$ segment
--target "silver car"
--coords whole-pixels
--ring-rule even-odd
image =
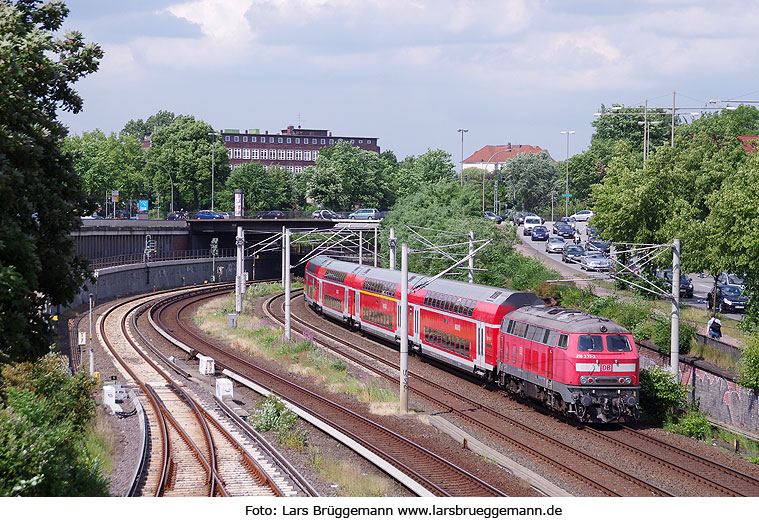
[[[592,254],[580,257],[580,267],[585,270],[590,271],[609,271],[610,267],[610,263],[608,259],[601,254]]]
[[[563,249],[566,244],[566,240],[561,236],[550,236],[545,246],[545,251],[549,253],[561,253]]]

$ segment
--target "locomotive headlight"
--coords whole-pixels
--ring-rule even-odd
[[[582,376],[580,379],[580,383],[584,385],[588,383],[587,382],[588,378],[586,376]]]

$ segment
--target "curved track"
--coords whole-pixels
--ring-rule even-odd
[[[505,496],[504,493],[432,452],[385,427],[287,379],[249,362],[235,352],[223,348],[199,334],[184,321],[183,313],[194,307],[198,303],[209,300],[209,294],[187,299],[173,306],[167,304],[154,312],[154,319],[180,339],[206,354],[214,357],[216,362],[244,377],[263,385],[282,398],[325,421],[381,458],[436,495],[443,496]]]
[[[594,458],[504,414],[482,405],[471,397],[448,389],[409,371],[409,389],[471,424],[535,457],[606,495],[643,496],[674,496],[671,492],[655,486],[633,474],[609,465],[602,460]],[[755,496],[759,490],[759,481],[752,477],[643,435],[625,427],[626,441],[619,438],[612,440],[610,432],[585,427],[588,432],[624,451],[670,471],[673,475],[703,486],[705,494],[738,496],[742,495]],[[390,380],[397,381],[397,363],[357,346],[335,334],[335,330],[326,330],[315,324],[293,315],[294,321],[313,332],[350,348],[369,358],[371,362],[361,362],[361,365]],[[335,348],[322,338],[320,342],[329,346],[334,351],[356,361],[355,356]],[[282,322],[281,308],[271,314]],[[274,297],[268,303],[270,312]],[[384,368],[375,367],[376,362],[382,364]]]
[[[109,351],[128,375],[140,388],[150,429],[150,454],[143,477],[142,494],[157,496],[213,496],[250,495],[273,496],[282,494],[241,445],[213,414],[216,410],[203,408],[181,380],[174,380],[168,371],[156,363],[146,354],[138,340],[135,313],[148,299],[158,295],[149,295],[118,303],[107,310],[98,321],[98,334]]]

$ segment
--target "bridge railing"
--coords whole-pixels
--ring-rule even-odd
[[[212,257],[210,249],[200,249],[196,250],[174,251],[159,251],[152,254],[147,259],[144,253],[125,254],[103,258],[94,259],[90,261],[92,270],[142,263],[146,261],[154,262],[157,261],[174,261],[198,259],[209,259]],[[216,257],[222,258],[225,257],[235,257],[235,248],[219,249]]]

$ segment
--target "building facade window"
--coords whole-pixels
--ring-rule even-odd
[[[269,143],[274,143],[274,137],[269,137]]]
[[[261,157],[259,157],[263,160],[265,160],[268,158],[267,154],[267,150],[265,149],[261,149],[260,151]]]
[[[250,149],[246,148],[245,147],[242,151],[242,158],[245,159],[250,159]]]
[[[292,142],[292,138],[290,138],[288,137],[286,142],[288,143],[286,144],[291,144]]]
[[[234,151],[234,158],[236,159],[240,159],[241,157],[241,149],[239,148],[235,148]]]
[[[309,144],[309,140],[308,138],[304,138],[304,144]]]
[[[240,142],[240,137],[236,135],[235,137],[234,135],[234,142]]]
[[[367,139],[367,144],[371,144],[372,142],[372,140],[371,139]]]
[[[304,157],[303,160],[307,161],[311,161],[312,156],[312,152],[309,150],[307,150],[302,153],[304,153]]]
[[[252,156],[251,158],[256,160],[259,159],[259,150],[257,149],[253,149],[252,152]]]
[[[256,141],[257,143],[257,137],[253,136],[255,137],[251,137],[251,142],[255,143]]]
[[[224,140],[226,141],[230,141],[230,136],[226,135],[225,137],[224,135]]]
[[[271,149],[269,151],[269,159],[271,160],[275,160],[277,157],[277,150]]]
[[[285,150],[278,150],[277,160],[285,160]]]
[[[248,142],[248,136],[246,135],[247,136],[243,136],[243,142]]]
[[[276,138],[278,139],[278,143],[282,144],[283,142],[283,138],[281,137]]]
[[[318,156],[319,155],[317,151],[313,151],[312,154],[312,158],[315,162],[317,160]]]
[[[295,144],[300,144],[300,138],[296,138],[295,140]],[[305,139],[306,141],[308,140],[306,139]]]
[[[326,144],[326,139],[321,139],[321,144]],[[331,142],[330,143],[331,145]]]
[[[334,139],[329,139],[329,144],[332,145],[334,144]]]
[[[303,159],[303,151],[301,150],[296,150],[295,153],[295,160],[297,160],[299,161]]]
[[[287,154],[287,160],[293,160],[294,158],[294,154],[293,150],[287,150],[286,156]]]
[[[228,154],[230,159],[233,158],[233,150],[232,148],[228,148]]]

